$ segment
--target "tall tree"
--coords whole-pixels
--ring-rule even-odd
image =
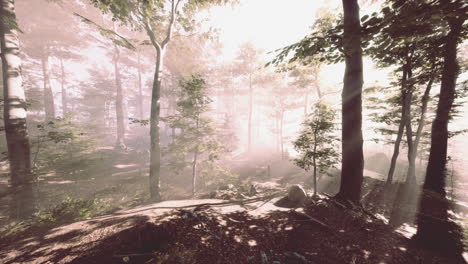
[[[116,91],[115,109],[116,111],[116,124],[117,131],[116,148],[125,149],[125,124],[124,120],[123,97],[123,93],[121,75],[119,65],[120,56],[121,52],[119,46],[114,43],[114,52],[113,57],[114,71],[114,75]]]
[[[357,0],[342,0],[344,15],[343,20],[326,17],[317,21],[313,33],[307,36],[299,42],[286,47],[270,62],[277,65],[288,57],[289,52],[294,51],[294,56],[289,59],[289,63],[299,60],[306,65],[312,61],[335,63],[345,61],[345,70],[342,97],[342,164],[340,189],[336,198],[359,203],[362,188],[364,161],[363,156],[362,117],[362,101],[363,71],[361,39],[361,27],[359,13],[359,6]]]
[[[3,78],[4,102],[4,119],[8,150],[8,156],[10,164],[11,182],[12,186],[17,186],[31,182],[33,179],[31,172],[30,151],[29,138],[26,123],[27,114],[25,92],[22,84],[20,50],[18,36],[19,29],[16,21],[15,6],[14,0],[2,0],[0,3],[0,34],[1,54]]]
[[[462,1],[441,0],[439,10],[442,10],[443,17],[448,25],[449,31],[445,38],[444,51],[444,60],[441,81],[439,101],[437,106],[436,117],[432,124],[431,145],[427,170],[422,193],[417,221],[418,225],[417,232],[414,238],[421,244],[429,248],[449,254],[457,253],[459,257],[463,249],[459,239],[458,234],[451,229],[448,218],[448,202],[446,196],[445,185],[448,138],[449,137],[448,126],[451,112],[456,94],[456,83],[459,72],[459,67],[457,59],[457,47],[462,38],[466,36],[466,26],[464,27],[467,8]]]
[[[247,77],[248,89],[248,117],[247,152],[251,154],[252,148],[252,120],[254,104],[253,105],[254,99],[253,94],[256,74],[259,70],[259,52],[256,48],[250,41],[241,45],[239,53],[237,57],[236,68],[236,73],[243,76]]]
[[[341,183],[337,198],[359,203],[360,199],[362,186],[364,165],[363,154],[362,117],[362,101],[361,97],[363,82],[363,70],[361,40],[361,29],[359,13],[359,8],[357,0],[343,0],[344,21],[343,48],[345,60],[345,71],[342,98],[342,156]]]
[[[194,0],[183,2],[180,0],[158,0],[140,1],[136,0],[124,1],[118,1],[90,0],[105,13],[111,12],[115,19],[136,28],[141,29],[145,32],[149,39],[149,43],[154,47],[156,53],[155,68],[152,89],[150,117],[150,182],[149,186],[151,199],[155,201],[161,200],[160,185],[161,152],[160,139],[160,115],[161,109],[160,105],[161,89],[161,73],[164,67],[163,59],[167,48],[172,39],[175,26],[179,21],[186,29],[190,30],[191,19],[198,9],[211,3],[221,3],[226,1],[218,0]]]

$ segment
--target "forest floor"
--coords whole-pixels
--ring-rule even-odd
[[[56,204],[67,195],[89,199],[106,199],[111,203],[100,209],[98,218],[85,211],[80,220],[60,220],[64,214],[74,215],[90,204],[76,203],[60,204],[47,214],[47,219],[30,223],[18,222],[5,225],[0,231],[0,263],[169,263],[256,263],[260,264],[301,263],[396,263],[466,263],[461,259],[442,257],[417,247],[410,238],[414,228],[407,225],[395,230],[390,227],[385,216],[370,203],[364,203],[369,212],[359,207],[348,208],[324,195],[308,200],[302,208],[285,208],[276,206],[275,202],[285,193],[287,185],[304,182],[304,174],[287,166],[271,167],[272,174],[265,178],[264,171],[253,169],[242,171],[240,175],[256,175],[257,194],[229,188],[221,191],[201,194],[194,199],[182,200],[187,187],[173,189],[165,195],[167,202],[144,204],[148,177],[139,169],[141,161],[126,160],[126,155],[113,155],[112,166],[100,167],[94,175],[102,175],[95,178],[76,179],[70,176],[45,175],[39,182],[41,187],[37,195],[43,206]],[[363,192],[364,200],[370,200],[381,191],[378,187],[383,183],[373,177],[366,178]],[[337,190],[332,178],[323,178],[321,190],[333,194]]]
[[[346,209],[339,204],[324,196],[308,200],[304,208],[287,209],[274,206],[275,199],[242,204],[217,200],[212,199],[169,201],[117,212],[111,215],[100,217],[47,229],[38,229],[2,238],[0,255],[1,263],[263,263],[425,263],[465,263],[461,260],[440,257],[417,247],[406,237],[391,229],[380,216],[373,216],[358,208]]]

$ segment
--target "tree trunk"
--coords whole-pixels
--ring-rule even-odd
[[[407,90],[407,95],[405,99],[406,108],[405,119],[406,137],[408,149],[407,153],[408,165],[407,175],[406,180],[406,184],[410,186],[415,186],[416,182],[415,168],[414,157],[413,159],[414,151],[413,134],[412,125],[411,108],[413,93],[413,88],[412,81],[408,81],[408,85],[405,89]],[[408,61],[408,80],[411,80],[412,76],[411,64]]]
[[[115,49],[114,58],[114,72],[115,76],[116,94],[115,106],[116,114],[116,123],[117,131],[116,148],[123,149],[125,148],[125,126],[124,119],[123,98],[123,94],[121,80],[120,71],[119,66],[120,52],[119,48],[114,43],[114,51]]]
[[[316,162],[317,150],[317,139],[318,127],[316,124],[314,131],[314,146],[313,153],[314,151],[313,160],[313,166],[314,188],[314,197],[317,196],[317,166]]]
[[[304,117],[307,118],[308,112],[308,102],[309,92],[307,88],[306,91],[304,98]]]
[[[43,78],[43,94],[44,92],[43,99],[45,112],[45,116],[46,120],[51,120],[55,118],[55,107],[53,94],[52,89],[50,84],[49,69],[49,64],[48,62],[49,58],[48,49],[49,49],[47,45],[45,45],[42,52],[41,59]]]
[[[138,68],[137,66],[138,76],[138,101],[137,99],[138,105],[138,112],[140,120],[143,120],[144,116],[143,111],[143,101],[142,82],[141,69],[140,54],[137,50],[137,60]]]
[[[151,105],[150,122],[150,195],[152,200],[157,201],[161,201],[160,188],[160,166],[161,162],[160,139],[159,123],[160,117],[160,91],[161,85],[160,74],[163,64],[163,50],[157,47],[156,62],[155,70],[152,91]]]
[[[248,153],[251,153],[251,132],[252,124],[253,98],[252,78],[251,74],[250,73],[249,78],[249,104],[248,123]]]
[[[362,51],[361,46],[359,8],[357,0],[343,0],[344,20],[344,45],[345,67],[344,83],[342,95],[342,158],[341,181],[340,189],[337,198],[359,203],[360,199],[362,186],[364,165],[363,154],[362,117],[362,98],[361,100],[363,80]]]
[[[319,100],[323,99],[322,98],[322,93],[320,87],[319,76],[320,70],[320,66],[317,65],[314,69],[314,85],[316,89],[316,92]]]
[[[62,114],[64,117],[67,113],[68,106],[68,102],[67,93],[65,85],[66,84],[65,73],[65,69],[63,64],[63,60],[64,59],[60,58],[61,77],[61,89],[62,107]]]
[[[198,143],[197,145],[194,152],[194,156],[192,164],[192,197],[194,197],[196,190],[197,172],[197,167],[198,151],[199,153],[198,147],[199,149]],[[197,118],[196,123],[196,128],[198,132],[199,126],[199,118]]]
[[[389,186],[393,181],[394,172],[396,167],[396,163],[399,155],[400,147],[401,142],[406,125],[407,122],[406,119],[408,116],[407,112],[409,107],[408,100],[408,92],[406,88],[408,76],[408,69],[405,65],[403,68],[402,78],[401,91],[401,117],[399,125],[396,139],[394,144],[394,148],[391,160],[389,171],[387,176],[387,180],[386,185]]]
[[[283,131],[284,115],[284,111],[281,111],[280,122],[280,132],[279,136],[280,146],[281,156],[281,160],[284,160],[284,148],[283,135]]]
[[[167,30],[166,38],[159,44],[156,39],[155,33],[148,22],[147,18],[145,18],[144,25],[145,29],[156,52],[155,72],[154,75],[152,91],[150,117],[150,174],[149,178],[150,192],[150,198],[154,201],[161,201],[160,186],[160,173],[161,161],[160,138],[159,122],[160,118],[160,105],[161,83],[161,79],[160,72],[163,68],[163,62],[165,47],[170,42],[172,34],[172,28],[175,22],[179,1],[177,3],[173,0],[171,2],[171,15]]]
[[[26,117],[27,115],[25,94],[21,74],[21,63],[15,11],[14,7],[15,5],[14,0],[1,0],[0,13],[0,33],[1,55],[3,79],[4,115],[4,122],[10,168],[10,174],[11,184],[14,186],[30,183],[34,178],[31,172],[31,167],[29,137],[26,124]]]
[[[448,125],[455,96],[456,81],[458,76],[459,70],[457,58],[457,45],[460,38],[464,21],[463,16],[460,17],[452,16],[447,18],[450,28],[450,30],[446,38],[444,54],[444,62],[441,80],[440,95],[435,119],[432,125],[431,146],[425,180],[419,208],[417,233],[414,238],[422,245],[428,248],[454,256],[459,256],[463,251],[463,247],[457,234],[451,227],[453,223],[450,223],[448,217],[448,202],[446,196],[445,186],[448,138]],[[450,4],[450,1],[446,0],[442,4]]]
[[[417,129],[415,137],[413,151],[412,159],[411,163],[416,164],[416,159],[419,152],[419,145],[424,127],[426,124],[426,114],[428,105],[430,98],[430,92],[432,88],[433,82],[435,77],[435,73],[432,73],[430,80],[429,80],[424,93],[421,99],[421,111]],[[422,157],[419,161],[419,167],[421,167],[422,161]]]

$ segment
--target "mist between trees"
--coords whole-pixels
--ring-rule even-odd
[[[360,10],[357,0],[341,1],[340,9],[322,8],[310,16],[310,33],[294,43],[270,52],[251,40],[237,46],[235,58],[228,58],[222,36],[228,33],[207,23],[211,9],[244,6],[244,1],[211,0],[119,1],[1,0],[0,18],[3,106],[1,149],[1,224],[37,218],[49,221],[75,221],[146,203],[185,199],[221,198],[226,200],[247,199],[260,195],[256,187],[266,183],[280,184],[283,189],[299,182],[316,202],[324,192],[345,207],[361,207],[384,216],[389,226],[396,229],[405,224],[413,225],[417,230],[413,238],[417,245],[447,255],[460,257],[464,247],[461,221],[466,213],[466,174],[466,136],[467,50],[466,3],[458,0],[416,1],[362,1]]]

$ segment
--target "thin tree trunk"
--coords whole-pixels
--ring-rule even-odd
[[[194,156],[192,164],[192,197],[194,196],[196,191],[197,173],[198,151],[199,152],[198,147],[199,149],[198,143],[197,145],[194,152]],[[198,132],[199,126],[199,118],[197,116],[196,124],[196,128]]]
[[[143,97],[142,84],[141,67],[140,54],[137,50],[137,61],[138,67],[137,65],[138,79],[138,101],[137,99],[138,105],[138,112],[140,120],[143,120],[144,116],[143,111]]]
[[[279,133],[279,114],[277,113],[274,115],[276,116],[275,119],[275,130],[276,146],[276,152],[277,154],[280,150],[280,146]]]
[[[446,38],[444,56],[444,62],[441,80],[440,95],[435,119],[432,125],[431,146],[427,170],[421,198],[419,212],[417,221],[418,225],[417,232],[415,239],[421,244],[430,249],[445,253],[451,256],[460,256],[463,251],[463,247],[459,237],[455,237],[457,233],[452,230],[448,219],[448,203],[445,189],[448,135],[448,124],[455,97],[456,80],[457,80],[459,69],[457,58],[457,45],[462,33],[462,26],[464,22],[463,15],[458,14],[460,17],[453,16],[446,18],[450,27],[450,30]],[[444,0],[441,4],[450,4],[450,1]]]
[[[67,113],[68,106],[68,102],[67,93],[65,85],[66,83],[65,74],[65,70],[62,57],[61,59],[60,57],[61,78],[61,89],[62,107],[62,114],[64,117]]]
[[[362,186],[364,165],[363,154],[362,117],[362,101],[361,97],[362,93],[363,77],[362,50],[361,46],[359,8],[357,0],[342,0],[344,13],[344,41],[345,69],[344,82],[342,96],[342,159],[341,180],[340,189],[337,198],[354,202],[359,204]]]
[[[27,115],[25,93],[22,81],[21,72],[21,64],[19,43],[16,25],[15,5],[14,0],[0,0],[0,15],[0,37],[3,84],[4,110],[4,122],[7,144],[10,169],[10,179],[12,186],[18,186],[24,184],[30,183],[34,178],[31,172],[31,166],[29,138],[26,119]]]
[[[280,135],[279,140],[280,138],[281,157],[281,160],[284,160],[284,149],[283,134],[283,130],[284,116],[284,112],[282,109],[280,119]]]
[[[307,118],[308,112],[308,102],[309,92],[307,88],[306,91],[304,99],[304,114],[305,118]]]
[[[249,78],[249,104],[248,123],[248,153],[251,153],[251,132],[252,124],[253,98],[252,78],[251,74],[250,73]]]
[[[413,94],[413,88],[412,81],[408,81],[407,90],[407,95],[405,99],[406,108],[405,119],[406,137],[408,149],[407,153],[408,165],[407,175],[406,180],[406,184],[410,186],[415,186],[416,182],[415,165],[413,157],[414,153],[413,132],[412,127],[411,106]],[[408,80],[411,80],[412,76],[411,64],[408,61]]]
[[[55,107],[53,94],[52,89],[50,84],[49,69],[49,65],[48,61],[49,59],[48,50],[48,46],[44,45],[41,57],[41,61],[43,77],[43,94],[44,92],[43,98],[45,113],[46,120],[51,120],[56,117],[55,116]]]
[[[314,131],[314,145],[313,154],[314,152],[313,159],[313,163],[314,169],[313,167],[314,187],[314,197],[317,196],[317,166],[316,162],[317,150],[317,139],[318,127],[316,124]]]
[[[399,155],[401,141],[402,139],[406,124],[406,118],[408,117],[407,113],[408,109],[408,104],[407,96],[408,98],[407,90],[405,89],[407,82],[408,76],[408,72],[407,67],[404,67],[402,77],[401,98],[400,103],[401,101],[401,117],[399,125],[396,139],[394,144],[394,148],[387,177],[387,181],[386,183],[388,187],[393,181],[394,172],[396,167],[396,163]]]
[[[319,78],[320,66],[317,65],[314,70],[314,84],[316,91],[317,95],[320,101],[322,98],[322,94],[320,86]]]
[[[428,82],[425,90],[423,95],[421,99],[421,109],[420,116],[416,133],[414,143],[412,159],[411,163],[416,164],[416,161],[417,155],[419,151],[419,145],[422,135],[423,130],[426,124],[426,114],[428,105],[430,98],[430,94],[435,76],[435,73],[433,69],[433,72]],[[419,162],[419,166],[421,167],[422,159],[422,157]],[[434,69],[435,66],[432,68]]]
[[[116,138],[116,148],[125,149],[125,126],[124,119],[123,98],[123,94],[121,80],[120,71],[119,66],[120,52],[119,48],[114,43],[114,72],[115,76],[116,94],[115,106],[116,114],[117,140]]]

